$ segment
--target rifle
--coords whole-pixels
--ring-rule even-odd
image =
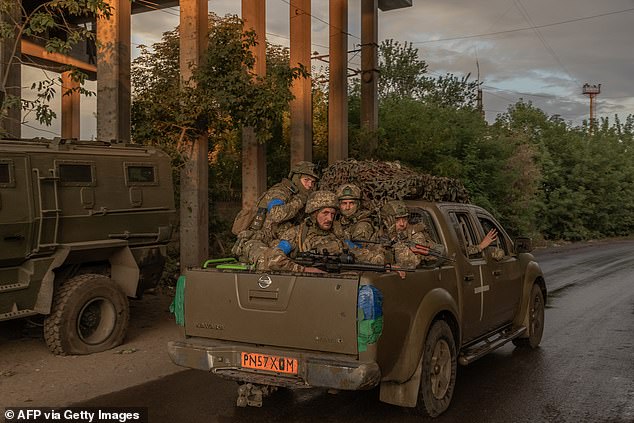
[[[345,250],[340,254],[332,254],[325,250],[320,253],[314,250],[299,253],[293,261],[305,267],[314,267],[329,273],[339,273],[342,271],[363,271],[388,272],[392,270],[397,271],[414,271],[415,269],[402,268],[394,267],[390,264],[378,265],[363,263],[356,263],[354,255]]]
[[[423,247],[428,248],[428,255],[435,257],[439,259],[455,262],[455,258],[448,257],[442,254],[430,247],[417,243],[413,241],[408,241],[404,239],[390,240],[384,237],[378,239],[378,241],[362,240],[351,240],[351,242],[356,243],[365,243],[376,244],[381,246],[385,248],[393,248],[394,245],[399,242],[402,242],[409,247]]]

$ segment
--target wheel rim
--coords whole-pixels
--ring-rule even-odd
[[[534,295],[533,302],[531,310],[530,323],[530,336],[532,337],[540,333],[542,329],[543,325],[543,315],[544,309],[540,295]]]
[[[116,310],[114,304],[105,298],[100,297],[93,299],[85,304],[82,308],[78,316],[77,323],[77,332],[81,340],[87,344],[93,345],[101,343],[107,339],[112,333],[116,325]]]
[[[447,393],[450,385],[452,368],[451,354],[448,343],[445,340],[441,339],[435,344],[431,360],[431,389],[433,394],[436,399],[443,399]]]

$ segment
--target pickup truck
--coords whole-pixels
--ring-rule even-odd
[[[413,407],[421,414],[436,417],[448,408],[453,395],[458,364],[466,365],[510,341],[517,347],[536,348],[541,340],[544,324],[544,309],[547,293],[543,273],[530,252],[532,243],[526,238],[512,240],[492,215],[480,207],[467,204],[408,201],[410,224],[424,223],[434,241],[445,246],[445,257],[408,272],[403,280],[396,272],[367,271],[320,274],[263,273],[251,270],[236,270],[234,265],[189,269],[181,276],[175,300],[176,320],[184,325],[184,339],[169,342],[168,349],[173,362],[182,366],[207,371],[224,378],[239,381],[237,405],[262,406],[262,398],[278,387],[297,388],[325,388],[335,390],[361,390],[380,387],[380,401],[405,407]],[[492,227],[498,230],[498,241],[483,251],[474,248]]]

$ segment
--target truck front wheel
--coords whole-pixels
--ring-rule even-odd
[[[129,308],[127,298],[118,286],[107,276],[95,274],[82,274],[72,278],[60,286],[55,292],[51,313],[45,320],[44,327],[44,334],[47,345],[52,352],[59,355],[78,354],[89,354],[106,350],[121,344],[125,335],[129,320]]]
[[[447,323],[441,320],[433,323],[426,338],[422,360],[422,371],[417,410],[432,417],[438,416],[448,408],[452,398],[456,379],[457,363],[457,356],[454,338],[451,330]]]
[[[538,284],[534,284],[531,291],[530,298],[530,302],[528,311],[529,315],[529,322],[527,330],[529,336],[525,338],[517,338],[512,341],[515,346],[525,348],[537,348],[541,342],[544,326],[544,298],[541,289]]]

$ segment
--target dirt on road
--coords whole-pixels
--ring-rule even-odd
[[[183,370],[170,361],[166,346],[167,342],[182,337],[181,333],[168,309],[171,299],[167,294],[147,294],[140,300],[130,300],[130,327],[124,343],[115,349],[87,356],[56,356],[50,353],[44,341],[42,329],[36,322],[12,321],[0,323],[0,409],[7,407],[61,407],[140,384]]]

